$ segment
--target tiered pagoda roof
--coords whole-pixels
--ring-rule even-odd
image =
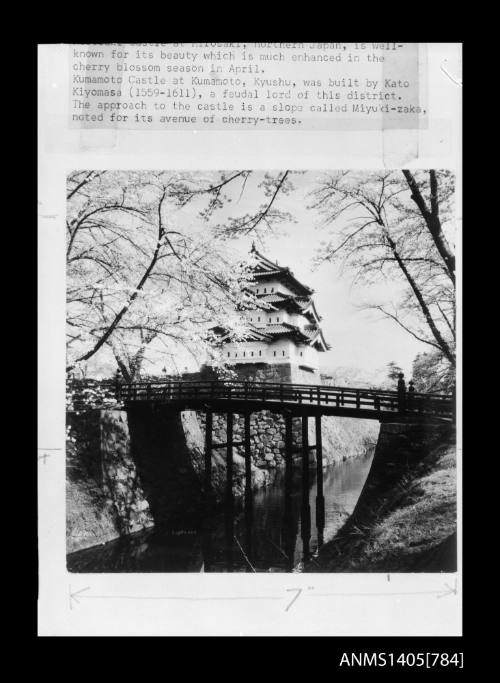
[[[264,294],[259,295],[259,299],[270,305],[266,306],[266,310],[278,310],[283,309],[289,312],[295,312],[303,314],[313,322],[317,323],[321,321],[321,317],[317,313],[313,300],[309,297],[304,297],[277,292],[278,293]]]
[[[256,260],[253,276],[257,284],[277,280],[294,294],[279,291],[260,293],[256,296],[265,304],[264,308],[266,312],[272,311],[285,310],[289,313],[297,313],[304,316],[310,323],[302,328],[287,322],[276,324],[270,323],[255,329],[263,338],[267,337],[271,339],[281,336],[287,336],[298,342],[307,344],[316,348],[321,352],[330,349],[319,326],[321,319],[316,309],[312,297],[314,290],[308,287],[296,279],[292,271],[287,267],[280,266],[277,262],[273,262],[257,250],[253,243],[251,252]]]
[[[262,310],[264,315],[278,311],[285,311],[289,314],[295,314],[306,319],[306,324],[297,325],[287,321],[275,322],[249,323],[249,329],[244,338],[248,341],[262,341],[266,343],[271,343],[281,337],[286,337],[298,343],[314,347],[319,351],[325,351],[330,348],[325,339],[319,325],[321,319],[315,307],[312,297],[314,290],[308,287],[296,279],[292,271],[287,267],[283,267],[269,259],[258,251],[253,243],[251,251],[254,257],[253,276],[257,289],[261,290],[261,285],[271,281],[281,283],[288,291],[258,291],[257,296],[258,301],[262,303]],[[226,331],[221,328],[215,328],[214,332],[219,335],[222,341],[230,341]]]
[[[275,279],[282,282],[298,296],[311,296],[315,291],[304,285],[297,280],[291,270],[287,267],[279,266],[277,262],[273,262],[259,252],[258,252],[254,243],[250,251],[255,255],[257,261],[254,272],[254,277],[257,281]]]

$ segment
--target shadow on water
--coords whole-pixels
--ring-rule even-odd
[[[223,509],[204,514],[201,519],[186,517],[184,527],[160,531],[151,529],[68,555],[68,570],[74,572],[283,572],[300,571],[303,561],[314,558],[322,544],[332,539],[354,509],[369,471],[374,452],[369,452],[363,457],[355,458],[323,469],[323,497],[317,495],[316,473],[311,469],[308,491],[302,491],[300,470],[280,471],[270,486],[240,500],[229,500]]]

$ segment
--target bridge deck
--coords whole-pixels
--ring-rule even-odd
[[[223,381],[157,382],[141,382],[116,385],[116,397],[126,404],[145,403],[168,405],[174,409],[210,409],[216,412],[252,412],[265,409],[278,413],[289,412],[299,415],[332,415],[383,421],[416,419],[429,420],[452,420],[454,413],[454,401],[452,396],[441,394],[427,394],[365,388],[337,387],[330,386],[240,381]]]

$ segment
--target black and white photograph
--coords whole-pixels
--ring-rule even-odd
[[[382,573],[455,572],[457,568],[456,360],[455,177],[450,170],[432,169],[261,170],[74,170],[67,174],[66,193],[66,564],[69,573]]]
[[[333,668],[463,668],[463,436],[463,302],[462,43],[373,42],[91,43],[38,44],[38,302],[37,577],[38,635],[45,637],[243,637],[336,637],[330,658]],[[347,646],[350,639],[401,639],[401,645]],[[398,660],[407,638],[428,639]]]

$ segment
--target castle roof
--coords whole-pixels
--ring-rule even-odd
[[[330,347],[326,342],[322,333],[321,329],[311,326],[302,330],[294,324],[286,323],[267,324],[261,328],[250,324],[248,331],[245,335],[245,341],[266,341],[270,342],[282,336],[286,336],[298,342],[307,343],[318,348],[318,350],[327,351]],[[214,328],[214,331],[221,336],[221,341],[229,341],[226,331],[221,328]]]
[[[317,312],[313,301],[311,297],[302,297],[278,292],[276,293],[258,295],[259,300],[268,304],[268,309],[273,310],[285,309],[300,312],[314,322],[320,322],[321,318]]]
[[[325,339],[321,329],[319,328],[307,329],[307,328],[303,330],[304,335],[306,335],[309,341],[312,346],[317,346],[319,350],[325,351],[331,348]]]
[[[266,281],[272,279],[277,279],[283,282],[293,291],[299,295],[312,295],[314,291],[296,279],[292,271],[287,267],[283,267],[273,262],[259,252],[253,243],[251,251],[256,259],[256,263],[254,267],[254,278],[260,281]]]
[[[256,259],[253,269],[253,275],[255,280],[260,283],[275,280],[281,281],[293,293],[276,291],[257,294],[258,304],[257,309],[261,308],[265,311],[270,311],[283,309],[300,314],[308,320],[309,324],[299,326],[292,323],[284,321],[280,323],[264,322],[258,325],[249,323],[247,332],[244,337],[244,341],[261,341],[270,343],[281,337],[287,337],[298,343],[306,344],[315,348],[319,351],[327,351],[330,347],[326,342],[319,326],[321,319],[317,312],[312,298],[313,290],[297,280],[289,268],[283,267],[273,262],[258,251],[253,243],[251,251]],[[227,331],[219,327],[213,330],[220,338],[223,343],[231,340]]]

